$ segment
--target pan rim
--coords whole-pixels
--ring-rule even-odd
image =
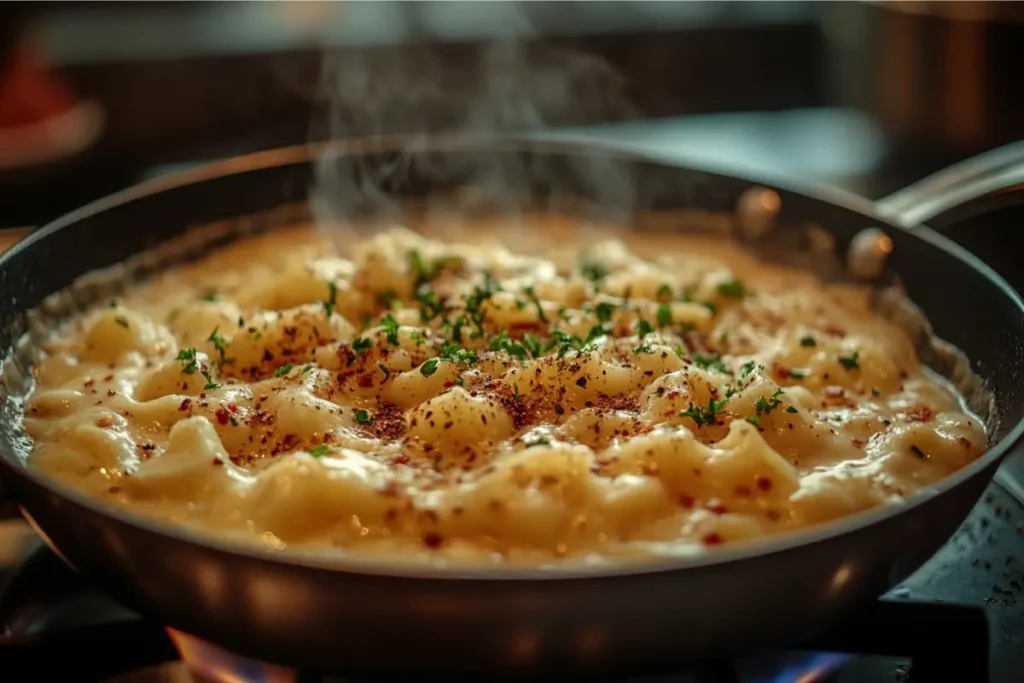
[[[1024,435],[1023,418],[978,460],[904,500],[820,524],[691,555],[661,556],[595,566],[436,566],[292,546],[277,551],[237,537],[166,522],[144,514],[107,504],[1,456],[0,467],[80,507],[140,531],[241,558],[310,570],[366,576],[371,578],[490,582],[597,580],[708,569],[792,551],[863,530],[911,510],[959,486],[988,469],[996,467]],[[929,229],[912,229],[880,214],[874,202],[843,190],[785,178],[780,182],[705,163],[698,164],[622,144],[570,136],[458,136],[393,136],[300,144],[257,152],[207,164],[141,183],[94,201],[44,225],[0,255],[0,267],[37,242],[66,227],[117,206],[186,186],[269,168],[310,162],[322,151],[346,156],[402,150],[413,152],[437,149],[472,151],[477,144],[492,149],[501,144],[512,150],[532,149],[567,154],[608,153],[636,161],[697,171],[785,191],[849,210],[886,229],[903,231],[932,244],[985,277],[1024,315],[1024,299],[989,266],[955,242]]]

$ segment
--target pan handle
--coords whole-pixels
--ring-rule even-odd
[[[953,224],[1021,202],[1021,193],[1024,188],[1024,141],[1019,141],[981,154],[946,168],[876,202],[878,213],[907,227],[926,225],[940,231]]]

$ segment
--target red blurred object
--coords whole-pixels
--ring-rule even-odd
[[[102,129],[102,110],[95,103],[81,102],[56,71],[49,67],[30,43],[24,42],[15,47],[9,54],[8,62],[0,67],[0,169],[31,166],[74,155],[86,149],[96,141]]]

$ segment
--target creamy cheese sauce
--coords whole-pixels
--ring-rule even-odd
[[[629,557],[701,553],[726,544],[803,528],[904,499],[969,464],[987,449],[984,427],[948,386],[922,368],[904,332],[871,311],[865,291],[822,284],[806,273],[765,264],[728,241],[680,237],[637,238],[576,231],[570,220],[537,218],[534,232],[494,233],[483,226],[456,242],[439,227],[395,228],[358,239],[343,256],[313,228],[298,227],[248,239],[162,274],[63,326],[46,349],[26,411],[25,426],[34,443],[28,466],[118,505],[188,526],[249,537],[270,547],[312,546],[405,560],[451,563],[601,563]]]

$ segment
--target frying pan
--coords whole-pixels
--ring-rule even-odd
[[[630,673],[807,638],[879,596],[921,565],[948,539],[973,507],[1003,459],[1016,447],[1024,429],[1024,303],[1000,277],[955,242],[916,224],[968,207],[977,214],[1006,187],[991,180],[994,156],[926,183],[880,205],[836,192],[787,188],[577,140],[389,140],[288,148],[243,157],[153,182],[96,202],[35,232],[0,258],[0,341],[10,354],[2,378],[5,402],[0,439],[0,478],[28,521],[67,562],[144,616],[242,654],[309,671],[357,676],[420,675],[426,672],[504,677]],[[365,558],[323,557],[295,549],[274,551],[185,530],[108,507],[25,469],[13,400],[25,390],[25,360],[12,346],[28,329],[45,296],[68,287],[80,276],[179,238],[189,227],[218,224],[187,244],[199,250],[232,238],[232,231],[263,229],[296,217],[283,207],[307,204],[315,167],[331,169],[334,214],[369,217],[386,214],[404,201],[452,193],[468,185],[495,187],[506,211],[528,200],[539,207],[565,208],[565,196],[576,196],[580,212],[599,211],[627,219],[643,211],[690,208],[742,229],[752,192],[774,191],[778,209],[752,243],[787,246],[772,253],[796,251],[808,226],[823,226],[834,238],[836,263],[841,263],[856,235],[869,226],[884,230],[894,245],[881,278],[899,282],[930,321],[936,334],[964,351],[992,400],[990,451],[966,468],[902,503],[796,533],[719,549],[702,557],[654,560],[639,567],[552,569],[451,569],[396,566]],[[948,177],[958,178],[957,206],[944,204],[928,188],[944,188]],[[98,285],[76,293],[78,305],[110,295]],[[137,276],[164,266],[158,259],[141,259]],[[970,175],[989,178],[968,193]]]

